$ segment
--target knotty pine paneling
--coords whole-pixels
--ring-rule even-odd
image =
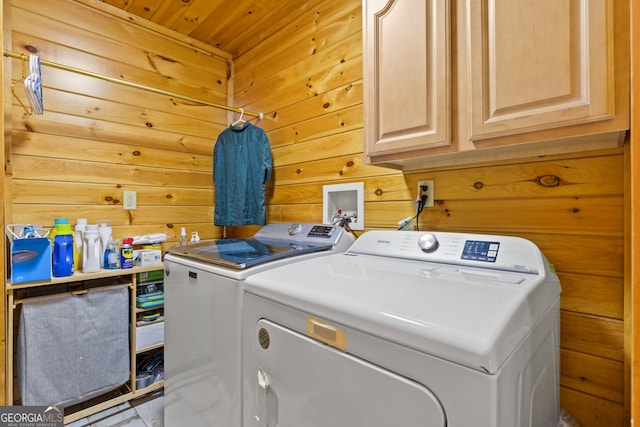
[[[60,196],[56,193],[60,192],[65,194],[66,199],[77,205],[87,205],[89,209],[99,205],[121,205],[121,191],[119,187],[110,183],[100,184],[84,182],[68,182],[64,183],[41,180],[35,185],[28,181],[22,180],[14,180],[13,185],[14,203],[27,205],[36,204],[53,204],[59,201]],[[155,187],[141,185],[129,187],[137,191],[137,203],[143,206],[157,206],[161,209],[174,206],[181,206],[186,207],[200,205],[212,207],[214,200],[214,195],[210,187],[192,188],[169,186],[159,190]]]
[[[163,168],[198,172],[210,175],[212,170],[212,161],[210,149],[208,154],[198,154],[194,152],[179,152],[158,148],[145,147],[141,149],[141,144],[117,144],[117,143],[66,136],[16,130],[13,133],[13,151],[14,155],[35,156],[46,151],[48,157],[66,160],[77,160],[85,162],[93,162],[116,163],[120,165],[143,165],[148,168]],[[210,179],[200,183],[194,182],[195,187],[201,185],[210,187]],[[92,150],[79,150],[78,146],[90,145]]]
[[[196,39],[202,32],[209,44],[216,46],[224,46],[225,50],[231,53],[236,57],[250,49],[256,44],[273,34],[283,30],[291,25],[291,21],[303,10],[311,9],[322,2],[317,0],[301,2],[297,1],[287,2],[256,2],[252,0],[236,1],[225,1],[215,0],[221,3],[221,7],[213,15],[208,17],[206,21],[212,21],[211,23],[205,22],[191,33]],[[222,26],[219,21],[219,14],[226,18]],[[237,37],[239,27],[243,30],[243,37]],[[255,13],[258,7],[259,13]]]
[[[293,145],[277,148],[272,148],[273,162],[273,166],[276,167],[284,165],[295,164],[317,160],[323,160],[328,152],[335,156],[345,156],[359,152],[360,146],[359,141],[362,140],[362,129],[358,130],[350,131],[326,136],[299,142]]]
[[[270,112],[291,105],[291,100],[297,99],[302,90],[308,99],[322,94],[324,98],[333,90],[348,84],[352,84],[354,75],[361,75],[362,65],[362,49],[357,47],[358,34],[354,34],[341,40],[340,45],[331,49],[318,52],[297,64],[284,75],[277,75],[260,82],[246,82],[250,85],[242,91],[244,104],[249,105],[254,104],[257,97],[266,92],[270,92],[273,95],[265,99],[260,99],[260,108]],[[309,69],[315,70],[314,74],[304,74]],[[291,56],[285,52],[286,57]]]
[[[63,9],[52,14],[45,8],[51,4],[46,0],[35,0],[28,2],[21,1],[14,3],[12,31],[20,32],[25,28],[32,29],[26,33],[37,37],[44,34],[43,39],[54,41],[58,44],[74,48],[80,52],[93,53],[112,59],[115,63],[103,67],[121,65],[114,70],[130,70],[123,65],[130,64],[140,71],[146,70],[157,76],[155,78],[168,80],[176,73],[180,73],[180,77],[202,88],[212,90],[217,87],[221,92],[226,92],[226,86],[214,80],[209,81],[198,78],[196,73],[202,71],[212,74],[223,78],[227,75],[226,71],[228,61],[221,58],[230,56],[214,47],[179,37],[174,33],[168,34],[164,28],[152,25],[145,26],[131,25],[132,19],[131,15],[118,13],[118,10],[103,8],[101,2],[93,0],[65,1]],[[20,19],[19,15],[23,10],[30,13],[28,20]],[[83,38],[79,40],[71,27],[82,32]],[[110,11],[105,13],[102,9]]]
[[[320,71],[360,55],[362,51],[362,43],[354,42],[353,38],[359,39],[362,27],[360,2],[333,0],[325,0],[312,7],[303,10],[300,16],[280,17],[289,21],[283,28],[271,37],[265,38],[251,50],[240,56],[234,56],[234,91],[246,95],[250,87],[256,87],[269,81],[287,76],[292,70],[297,70],[303,75],[294,73],[292,77],[297,81],[301,78],[309,78]],[[306,92],[308,88],[306,84],[299,88]],[[251,69],[260,69],[261,73],[253,73]],[[345,38],[353,37],[348,43],[344,43]],[[337,52],[338,54],[327,54],[327,52]]]
[[[91,224],[103,219],[110,221],[116,238],[160,232],[166,232],[170,237],[165,247],[177,241],[181,227],[198,231],[203,238],[220,237],[221,230],[213,225],[212,151],[217,135],[226,127],[229,116],[226,111],[49,67],[43,66],[45,115],[27,115],[17,102],[13,100],[11,154],[6,163],[13,190],[9,222],[31,222],[51,226],[55,217],[67,216],[73,224],[78,217],[86,217]],[[34,46],[46,60],[218,104],[227,104],[230,55],[192,40],[186,43],[180,38],[174,38],[166,29],[135,25],[120,13],[108,14],[103,4],[91,7],[91,2],[62,1],[63,6],[51,11],[46,0],[17,0],[12,3],[12,51],[26,53],[26,46]],[[27,103],[21,84],[21,60],[11,60],[11,74],[17,83],[19,97]],[[137,210],[125,211],[122,207],[123,190],[137,191]]]
[[[421,221],[432,228],[450,229],[459,228],[475,228],[510,231],[515,227],[522,232],[533,233],[541,231],[574,234],[588,234],[622,236],[623,216],[623,197],[555,198],[522,198],[516,203],[505,203],[505,199],[452,200],[442,199],[436,194],[437,200],[434,208],[422,212]],[[478,214],[483,211],[492,212],[490,216]],[[436,183],[435,191],[439,191]]]
[[[600,357],[622,362],[624,360],[623,347],[623,335],[622,320],[614,319],[609,319],[581,313],[562,311],[561,316],[561,326],[562,344],[563,348]]]
[[[580,426],[621,426],[625,425],[625,421],[623,413],[623,408],[622,404],[596,397],[593,395],[584,394],[565,387],[560,392],[561,400],[566,408],[580,408],[571,413]]]
[[[314,8],[321,0],[310,1],[258,2],[251,0],[237,0],[233,1],[217,0],[192,0],[188,1],[172,0],[161,0],[152,2],[123,0],[102,0],[104,2],[135,14],[132,20],[147,19],[214,46],[224,46],[225,50],[237,56],[251,48],[257,43],[295,22],[300,27],[302,23],[295,20],[300,11]],[[242,37],[238,37],[238,31],[242,31]],[[85,3],[91,0],[77,0]]]
[[[288,126],[277,128],[269,132],[269,138],[272,149],[307,140],[330,135],[335,135],[337,128],[345,132],[362,129],[362,104],[356,104],[356,105],[332,112]]]
[[[0,305],[0,405],[6,404],[7,398],[7,376],[5,368],[8,360],[7,344],[8,314],[11,310],[8,306],[7,301],[8,299],[4,293]],[[9,70],[5,67],[5,61],[0,69],[0,80],[3,86],[3,93],[2,102],[0,105],[0,115],[3,119],[2,125],[3,135],[6,135],[11,130],[7,126],[6,120],[10,115],[11,105],[11,101],[8,97],[7,85],[9,84],[10,78]],[[7,3],[3,1],[0,10],[0,21],[2,24],[2,30],[0,33],[0,45],[5,46],[9,45],[10,35],[10,17],[8,14],[10,7]],[[0,183],[0,191],[3,207],[0,211],[0,219],[3,226],[7,223],[9,210],[6,205],[10,199],[10,181],[3,179]],[[10,154],[9,144],[4,143],[3,148],[0,152],[0,158],[3,165],[6,164],[5,158]],[[6,244],[0,247],[0,258],[4,259],[8,258],[8,249]],[[8,273],[7,263],[3,262],[0,266],[0,277],[5,277]]]
[[[270,30],[250,45],[234,46],[233,77],[235,104],[267,114],[260,123],[271,139],[275,168],[267,195],[268,221],[321,221],[322,217],[322,185],[364,181],[366,227],[394,229],[398,220],[412,214],[417,179],[436,179],[436,208],[425,210],[420,218],[420,229],[484,232],[523,236],[537,243],[559,272],[562,283],[562,403],[584,427],[623,426],[623,419],[623,247],[624,158],[621,150],[475,167],[449,167],[404,174],[396,170],[364,164],[362,149],[362,80],[361,7],[359,1],[317,0],[292,9],[287,17],[270,13]],[[182,225],[206,237],[218,237],[221,231],[211,224],[214,197],[211,179],[211,151],[217,135],[228,123],[227,113],[53,70],[48,70],[45,99],[49,108],[44,116],[26,116],[14,100],[12,156],[6,160],[13,190],[12,221],[48,220],[66,211],[95,220],[111,219],[118,234],[142,234],[164,230],[174,238]],[[32,42],[43,49],[41,57],[204,99],[226,103],[229,60],[214,49],[184,43],[184,37],[151,31],[121,19],[122,14],[106,15],[97,8],[88,8],[89,0],[69,1],[55,12],[43,6],[45,1],[15,0],[14,51]],[[124,189],[138,191],[138,210],[124,212],[118,199]],[[230,235],[249,235],[256,227],[230,228]],[[20,79],[19,61],[13,60],[13,79]]]
[[[291,120],[291,116],[299,116],[301,120],[312,119],[315,115],[335,112],[347,107],[353,106],[362,102],[362,81],[347,84],[324,93],[313,96],[307,96],[295,103],[281,108],[273,112],[265,113],[268,120],[262,121],[261,126],[268,132],[281,126],[293,125],[297,123]],[[247,104],[247,108],[256,108]]]
[[[623,363],[621,362],[592,356],[574,351],[561,349],[560,360],[561,381],[564,387],[571,388],[615,402],[622,403],[623,399]],[[571,411],[578,413],[580,411]]]
[[[320,221],[322,217],[322,186],[329,184],[364,181],[366,228],[394,229],[398,221],[414,213],[413,202],[417,179],[435,179],[435,208],[423,210],[419,223],[420,229],[492,233],[521,236],[535,242],[554,265],[563,281],[561,338],[562,356],[561,390],[562,404],[586,427],[624,426],[623,278],[624,240],[624,153],[619,149],[590,154],[539,158],[517,163],[502,162],[480,166],[451,166],[407,173],[364,164],[362,150],[362,87],[360,23],[350,19],[360,13],[360,1],[339,2],[326,0],[313,9],[318,16],[334,16],[334,22],[311,20],[312,13],[304,14],[292,22],[308,22],[304,27],[293,26],[274,34],[234,60],[234,96],[237,103],[266,111],[266,117],[260,124],[271,137],[275,168],[273,182],[268,194],[268,221]],[[335,23],[345,24],[340,37],[327,36]],[[242,228],[230,231],[236,235],[248,235]]]
[[[622,277],[611,277],[578,273],[568,273],[560,272],[559,276],[563,289],[561,301],[561,308],[565,310],[587,314],[592,314],[601,317],[607,317],[615,319],[623,319],[624,313],[624,306],[623,302],[624,294],[624,283]]]
[[[616,151],[611,154],[576,156],[569,158],[540,159],[527,163],[520,163],[471,168],[470,167],[458,168],[453,166],[427,172],[406,174],[408,184],[415,186],[417,181],[426,175],[438,181],[436,200],[441,195],[448,200],[505,198],[511,195],[518,198],[543,196],[550,197],[623,196],[624,168],[621,152]]]
[[[34,132],[47,135],[60,135],[104,142],[126,143],[140,147],[148,147],[165,149],[171,152],[193,152],[199,154],[204,154],[211,151],[212,139],[187,134],[169,133],[153,129],[153,124],[144,127],[113,122],[101,122],[89,117],[72,116],[51,111],[42,116],[33,116],[27,115],[21,106],[13,106],[13,116],[20,119],[14,122],[13,127],[14,131],[21,130],[27,132]],[[218,126],[214,124],[211,130],[215,132]]]

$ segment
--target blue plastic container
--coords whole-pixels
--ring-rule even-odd
[[[73,234],[57,234],[54,239],[53,256],[53,277],[61,277],[73,275],[74,265],[74,249]]]

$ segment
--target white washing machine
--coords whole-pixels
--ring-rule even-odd
[[[242,422],[240,323],[244,280],[252,274],[306,258],[329,255],[335,251],[345,251],[353,242],[354,238],[340,227],[317,224],[278,223],[266,225],[250,238],[231,238],[173,247],[165,255],[164,307],[165,313],[165,343],[164,347],[165,369],[164,426],[169,427],[200,427],[208,426],[240,427]]]
[[[513,237],[451,233],[426,233],[414,231],[370,231],[363,234],[345,253],[307,260],[252,275],[246,280],[243,313],[243,426],[296,427],[344,426],[393,427],[556,427],[559,420],[559,297],[561,289],[556,273],[540,251],[531,241]]]

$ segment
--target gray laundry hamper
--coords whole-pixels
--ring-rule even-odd
[[[20,316],[17,345],[17,376],[23,405],[55,405],[62,407],[73,405],[112,390],[126,383],[130,377],[129,313],[130,311],[128,285],[117,285],[100,288],[92,288],[84,295],[75,295],[70,292],[24,299]]]

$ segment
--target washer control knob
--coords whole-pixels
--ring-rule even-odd
[[[294,223],[289,226],[288,233],[290,235],[294,235],[298,233],[302,230],[302,226],[298,223]]]
[[[439,247],[439,243],[435,235],[431,234],[425,234],[421,236],[418,242],[418,245],[423,252],[430,253],[435,251]]]

